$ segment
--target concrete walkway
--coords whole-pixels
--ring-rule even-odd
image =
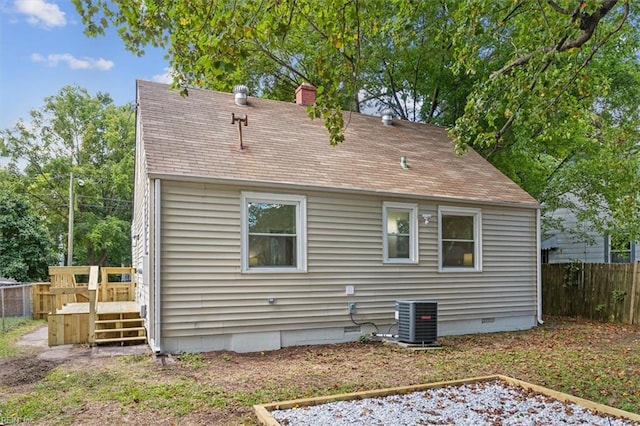
[[[39,352],[38,358],[50,360],[61,360],[83,357],[93,357],[98,358],[119,356],[126,355],[151,355],[151,351],[148,345],[108,346],[97,346],[91,347],[87,345],[68,345],[48,346],[48,326],[44,325],[27,334],[22,335],[15,343],[19,346],[35,348]]]

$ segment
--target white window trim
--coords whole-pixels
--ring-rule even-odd
[[[244,273],[300,273],[307,272],[306,249],[306,233],[307,229],[306,222],[306,197],[302,195],[278,194],[273,193],[241,192],[241,271]],[[273,203],[292,204],[296,205],[296,239],[297,245],[296,249],[297,263],[297,267],[249,267],[249,258],[248,206],[249,202],[264,202]]]
[[[481,209],[477,208],[451,207],[447,206],[438,206],[438,272],[482,272],[482,214]],[[442,215],[453,215],[474,216],[474,265],[469,267],[446,267],[442,266]]]
[[[396,264],[415,264],[419,262],[418,243],[418,205],[414,203],[383,202],[382,234],[383,238],[383,263]],[[410,231],[410,237],[409,258],[389,258],[388,252],[387,218],[389,209],[392,210],[404,210],[409,211]]]

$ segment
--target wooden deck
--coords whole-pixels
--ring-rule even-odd
[[[122,282],[122,273],[134,278],[133,268],[102,268],[102,280],[98,284],[98,267],[50,267],[51,285],[48,292],[51,296],[51,310],[48,314],[49,332],[49,346],[65,344],[99,344],[103,343],[146,342],[146,331],[143,318],[139,315],[140,307],[134,300],[135,281]],[[118,275],[120,280],[113,282],[109,281],[109,275]],[[79,282],[78,277],[88,277],[88,282]]]

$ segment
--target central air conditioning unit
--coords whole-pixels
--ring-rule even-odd
[[[398,322],[398,340],[402,342],[414,344],[432,344],[436,342],[437,338],[437,302],[427,301],[396,301],[396,318]]]

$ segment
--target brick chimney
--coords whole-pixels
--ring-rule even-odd
[[[315,104],[316,90],[314,86],[309,83],[305,82],[298,87],[295,92],[296,96],[296,104],[306,106]]]

